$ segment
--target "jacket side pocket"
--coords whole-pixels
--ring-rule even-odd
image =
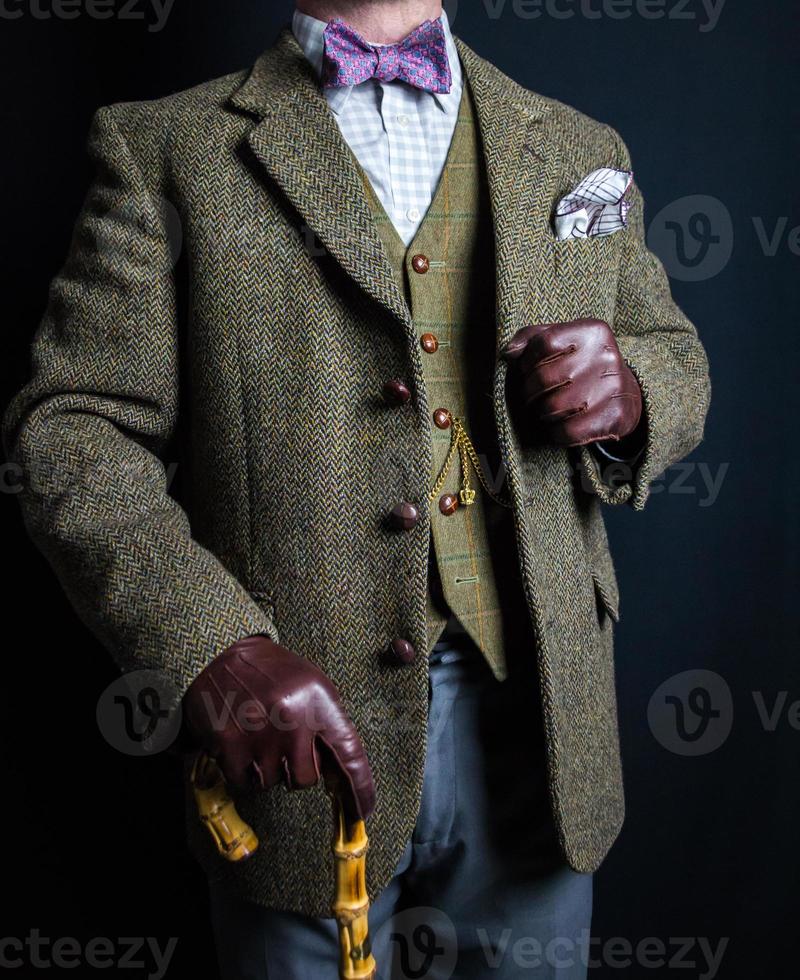
[[[619,611],[619,601],[615,591],[611,589],[595,571],[592,571],[592,576],[596,598],[598,606],[598,620],[602,625],[602,614],[604,613],[608,615],[614,623],[618,623],[620,618]]]

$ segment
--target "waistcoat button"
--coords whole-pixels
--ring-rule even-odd
[[[428,333],[424,333],[420,339],[422,348],[426,353],[433,354],[438,350],[439,344],[438,338],[434,334]]]
[[[435,425],[441,429],[446,429],[450,427],[452,422],[452,417],[450,412],[447,409],[439,408],[435,410],[433,417]]]
[[[420,275],[425,274],[429,271],[430,263],[428,257],[423,254],[418,254],[413,256],[411,262],[413,270]]]
[[[448,493],[441,495],[439,502],[439,509],[443,515],[448,516],[452,515],[459,508],[459,500],[457,496],[453,494]]]

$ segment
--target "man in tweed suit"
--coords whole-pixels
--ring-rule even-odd
[[[643,203],[635,184],[627,193],[628,218],[614,234],[555,235],[555,206],[589,174],[630,172],[628,151],[612,128],[520,87],[452,36],[440,3],[429,0],[303,0],[293,22],[252,68],[152,103],[120,104],[97,111],[89,140],[98,171],[35,342],[33,378],[8,410],[5,445],[23,469],[25,521],[82,616],[125,670],[158,669],[184,709],[184,735],[216,756],[263,845],[245,864],[221,867],[186,798],[189,843],[211,879],[214,920],[224,976],[317,978],[335,970],[329,807],[319,773],[339,772],[353,812],[369,818],[373,941],[383,976],[415,976],[426,954],[440,976],[584,976],[593,873],[618,834],[624,814],[612,658],[618,596],[600,505],[644,506],[652,480],[699,443],[710,394],[706,357],[693,327],[672,301],[663,267],[644,245]],[[185,473],[180,501],[168,494],[167,463]],[[184,247],[176,260],[172,230],[178,215]],[[253,712],[268,723],[245,726],[240,711]]]

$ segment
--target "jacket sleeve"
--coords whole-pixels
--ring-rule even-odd
[[[216,558],[193,539],[187,515],[168,493],[165,456],[179,415],[178,348],[173,260],[165,208],[148,188],[115,119],[116,107],[97,110],[88,144],[98,171],[78,219],[66,263],[51,285],[47,310],[33,343],[33,378],[9,406],[4,425],[5,449],[20,475],[22,512],[29,532],[49,561],[80,617],[106,646],[122,670],[149,669],[164,672],[177,697],[182,695],[195,675],[229,644],[244,636],[263,633],[277,640],[275,628],[254,600]]]
[[[630,191],[629,225],[623,236],[614,330],[621,353],[641,385],[647,432],[646,444],[633,467],[603,461],[602,456],[585,447],[580,452],[584,483],[606,503],[616,504],[628,502],[637,510],[643,509],[649,494],[650,484],[670,466],[691,452],[701,442],[711,394],[707,357],[694,327],[672,299],[667,275],[660,261],[645,245],[644,200],[635,182]],[[616,148],[617,167],[632,171],[629,152],[619,135],[609,128]]]

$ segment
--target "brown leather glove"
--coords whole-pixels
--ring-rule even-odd
[[[224,651],[195,678],[183,698],[183,720],[191,740],[215,758],[229,784],[241,790],[253,784],[267,789],[283,781],[291,790],[315,786],[321,773],[346,791],[345,805],[350,812],[366,820],[375,807],[375,791],[372,775],[362,743],[329,678],[311,662],[263,636],[253,636],[238,641]]]
[[[635,434],[642,421],[642,393],[636,378],[623,359],[612,331],[606,322],[593,319],[580,319],[574,321],[526,326],[517,332],[505,348],[505,358],[519,361],[523,382],[523,396],[548,441],[561,446],[579,446],[606,440],[617,442]],[[626,439],[626,447],[637,441],[645,442],[643,432],[639,438]]]

